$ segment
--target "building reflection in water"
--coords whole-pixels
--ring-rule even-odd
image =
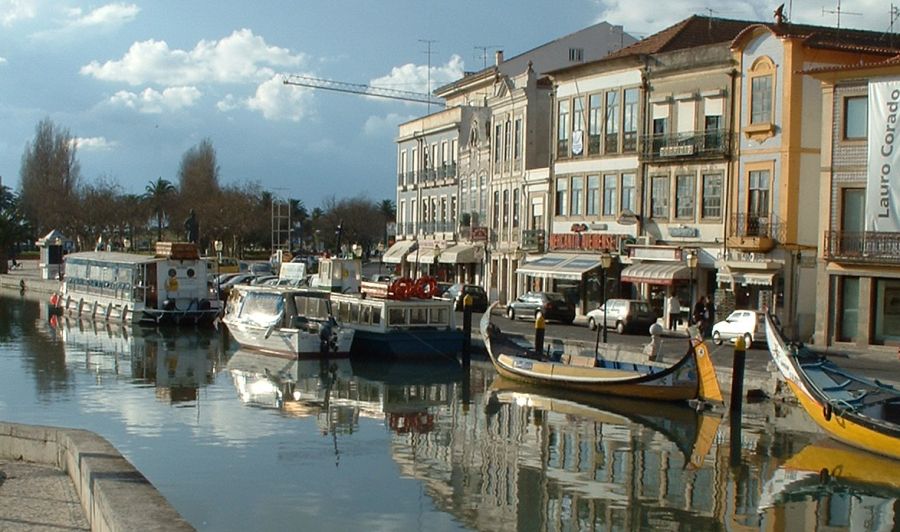
[[[66,365],[75,368],[82,368],[94,374],[99,383],[106,378],[131,378],[154,384],[156,396],[160,401],[176,403],[197,401],[198,389],[213,382],[217,362],[221,357],[221,347],[220,336],[211,331],[154,328],[124,324],[50,316],[48,321],[54,334],[58,335],[64,345]]]

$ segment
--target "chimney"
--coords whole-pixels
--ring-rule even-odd
[[[503,52],[502,50],[497,50],[495,53],[495,65],[498,66],[502,63],[504,59]]]

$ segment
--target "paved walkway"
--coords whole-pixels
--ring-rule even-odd
[[[90,526],[75,489],[73,482],[65,472],[53,466],[13,461],[0,461],[0,531],[90,531]]]

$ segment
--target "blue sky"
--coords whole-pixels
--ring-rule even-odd
[[[142,193],[147,183],[159,177],[175,181],[183,153],[208,137],[217,151],[222,184],[255,181],[278,196],[302,199],[310,209],[330,197],[367,196],[376,201],[395,198],[395,138],[398,123],[427,113],[426,106],[282,85],[282,75],[295,74],[423,92],[427,91],[429,39],[432,88],[483,67],[483,47],[488,47],[488,62],[498,47],[509,57],[602,20],[624,26],[625,31],[641,38],[694,13],[729,18],[769,20],[778,1],[669,0],[662,14],[659,0],[516,0],[460,0],[453,2],[386,0],[275,1],[175,0],[100,2],[53,0],[0,0],[0,174],[3,184],[17,189],[22,155],[40,120],[47,117],[79,139],[78,154],[84,180],[116,181],[125,192]],[[889,4],[882,0],[844,0],[841,26],[887,31]],[[789,2],[793,21],[833,26],[836,15],[822,13],[836,8],[837,3]]]

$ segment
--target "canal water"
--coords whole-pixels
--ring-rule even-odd
[[[488,361],[474,360],[467,375],[456,363],[414,365],[356,360],[335,363],[301,362],[239,350],[222,332],[118,328],[49,316],[46,304],[11,292],[0,292],[0,418],[6,421],[93,430],[113,443],[196,529],[220,531],[273,530],[679,530],[897,530],[900,468],[896,462],[834,444],[815,432],[798,409],[769,401],[747,406],[741,424],[681,407],[642,402],[574,397],[524,387],[498,379]]]

